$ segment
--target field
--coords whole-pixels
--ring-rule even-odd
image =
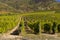
[[[0,33],[5,33],[10,30],[14,28],[17,24],[19,21],[19,17],[21,16],[13,14],[9,15],[6,14],[2,15],[4,14],[0,14]]]
[[[18,25],[19,21],[20,21],[20,22],[19,26],[18,31],[21,31],[21,34],[19,33],[21,35],[25,38],[25,37],[29,38],[28,37],[30,38],[32,34],[33,39],[36,37],[37,38],[37,35],[39,38],[38,39],[43,36],[38,36],[39,35],[47,34],[49,36],[50,35],[52,36],[50,38],[49,38],[45,36],[44,38],[45,38],[45,37],[49,39],[53,37],[55,36],[53,36],[51,34],[55,35],[57,33],[59,37],[60,35],[60,13],[59,12],[51,11],[43,11],[41,12],[34,12],[30,13],[16,14],[0,14],[0,33],[2,33],[0,34],[5,33],[12,30],[13,29]],[[21,17],[21,22],[20,20]],[[54,38],[54,39],[55,39],[56,38]],[[45,39],[43,39],[43,40],[44,40]],[[35,36],[35,35],[36,35],[36,36]]]
[[[46,39],[46,40],[57,40],[58,39],[59,40],[59,38],[58,37],[60,37],[60,30],[59,29],[60,29],[60,13],[59,12],[55,12],[55,11],[47,11],[47,12],[35,12],[35,13],[30,13],[30,14],[27,13],[27,14],[23,14],[22,18],[24,19],[25,22],[27,22],[25,23],[25,28],[27,26],[30,27],[27,29],[28,31],[25,31],[27,33],[24,38],[27,38],[27,39],[30,38],[31,40],[37,40],[38,39],[38,40],[45,40]],[[38,34],[37,36],[34,36],[33,34]],[[47,34],[43,36],[43,34]],[[57,38],[55,38],[57,34]],[[40,35],[39,37],[38,35]],[[23,29],[26,30],[26,29]],[[29,29],[31,29],[29,30]],[[30,31],[28,32],[28,31]],[[53,35],[55,35],[53,36]],[[54,30],[54,31],[53,31]],[[39,32],[38,31],[39,31]],[[24,32],[23,32],[24,33]],[[30,35],[31,34],[31,35]],[[37,37],[38,36],[38,37]],[[42,38],[41,38],[42,37]]]
[[[50,24],[52,27],[53,22],[56,22],[58,26],[59,23],[60,25],[60,13],[59,12],[51,11],[43,11],[41,12],[35,12],[22,14],[10,14],[12,13],[8,14],[0,14],[0,33],[3,33],[8,31],[6,30],[11,30],[12,29],[16,26],[19,21],[20,15],[24,22],[27,22],[26,26],[27,25],[30,26],[28,25],[33,24],[37,22],[38,20],[41,25],[42,30],[44,27],[43,28],[44,24]],[[24,24],[25,24],[26,23],[24,23]]]
[[[59,18],[60,14],[58,13],[53,12],[55,11],[51,11],[47,12],[39,12],[28,14],[22,16],[25,22],[26,20],[27,24],[28,26],[29,24],[29,26],[37,22],[38,20],[41,25],[42,30],[44,28],[44,24],[49,24],[47,25],[53,26],[53,22],[56,22],[57,27],[60,23],[60,16]],[[32,27],[33,27],[33,26],[32,25]],[[52,29],[51,28],[51,30],[52,30]],[[57,32],[57,29],[56,30]]]

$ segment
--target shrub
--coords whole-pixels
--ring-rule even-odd
[[[34,23],[28,23],[28,25],[33,31],[34,27]]]
[[[50,25],[48,24],[44,24],[44,32],[48,32],[49,34],[50,30]]]
[[[13,29],[16,25],[17,26],[20,19],[19,20],[20,16],[18,15],[12,15],[2,14],[0,17],[0,33],[4,33],[8,32],[8,31]],[[8,26],[9,26],[9,27],[8,28]]]
[[[57,29],[59,33],[60,31],[60,24],[58,24]]]
[[[53,34],[55,34],[56,30],[56,22],[53,22],[52,31]]]
[[[37,23],[34,23],[34,34],[38,34],[39,32],[39,22],[35,22]]]
[[[31,22],[33,23],[28,23],[28,25],[34,32],[32,33],[37,34],[39,33],[39,22]]]

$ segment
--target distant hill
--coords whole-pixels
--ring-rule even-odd
[[[60,3],[59,3],[54,0],[0,0],[0,11],[8,11],[21,12],[29,12],[36,11],[45,10],[49,10],[60,9],[59,6],[60,8],[59,4],[60,6]]]
[[[14,8],[8,5],[9,4],[1,3],[0,1],[0,11],[13,11],[14,9]]]

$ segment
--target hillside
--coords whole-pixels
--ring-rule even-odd
[[[0,1],[0,11],[13,11],[14,9],[14,8],[8,5],[9,4],[1,3]]]
[[[60,3],[59,3],[54,0],[0,0],[0,11],[8,11],[21,12],[29,12],[36,11],[45,10],[49,10],[60,9],[59,6],[60,8],[59,4],[60,6]]]

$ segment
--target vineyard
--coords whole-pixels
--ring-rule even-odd
[[[19,33],[18,33],[18,36],[19,34],[22,35],[24,38],[27,36],[27,37],[29,37],[28,35],[30,35],[31,36],[32,35],[32,37],[36,35],[39,37],[38,35],[42,35],[42,34],[48,34],[49,36],[51,34],[55,35],[57,32],[58,36],[60,36],[60,13],[59,12],[55,12],[55,11],[32,12],[32,13],[26,13],[24,14],[24,13],[23,14],[0,14],[0,34],[5,33],[9,31],[9,32],[13,29],[16,31],[16,28],[17,28],[16,26],[18,25],[18,23],[19,23],[18,29],[17,29]],[[20,19],[21,18],[21,19]],[[20,23],[19,22],[20,22]],[[16,28],[15,27],[16,27]],[[15,29],[14,29],[15,28]],[[13,32],[14,33],[14,32]],[[16,33],[16,32],[15,32]],[[41,36],[42,37],[42,36]],[[45,37],[45,36],[44,36]],[[37,37],[36,37],[37,38]],[[40,38],[39,39],[40,39]]]
[[[38,34],[43,32],[48,33],[54,34],[58,32],[60,32],[60,16],[59,18],[60,14],[58,13],[56,13],[52,11],[53,12],[39,12],[27,14],[23,15],[22,17],[24,21],[24,26],[26,27],[27,25],[27,30],[30,32],[25,31],[28,33]],[[26,29],[25,28],[25,30],[26,30]],[[29,29],[30,29],[30,30],[29,31]]]
[[[60,0],[0,0],[0,40],[60,40]]]
[[[9,15],[10,14],[6,15],[8,14],[0,14],[0,33],[5,33],[10,30],[14,28],[17,24],[19,21],[20,16],[18,15],[13,14]]]
[[[40,32],[48,32],[48,33],[51,33],[52,31],[54,31],[54,34],[55,32],[60,32],[60,14],[54,11],[35,12],[35,13],[34,12],[28,14],[27,12],[26,14],[0,14],[0,33],[4,33],[7,32],[7,29],[8,31],[14,28],[14,27],[17,26],[19,21],[20,21],[20,16],[22,19],[20,24],[20,29],[21,29],[21,31],[26,31],[28,33],[30,32],[30,33],[39,34]],[[22,28],[21,27],[22,26]],[[29,30],[29,29],[31,29]],[[28,31],[30,31],[28,32]],[[55,25],[55,26],[54,25]],[[25,26],[25,27],[24,27]],[[53,29],[53,30],[52,29]]]

